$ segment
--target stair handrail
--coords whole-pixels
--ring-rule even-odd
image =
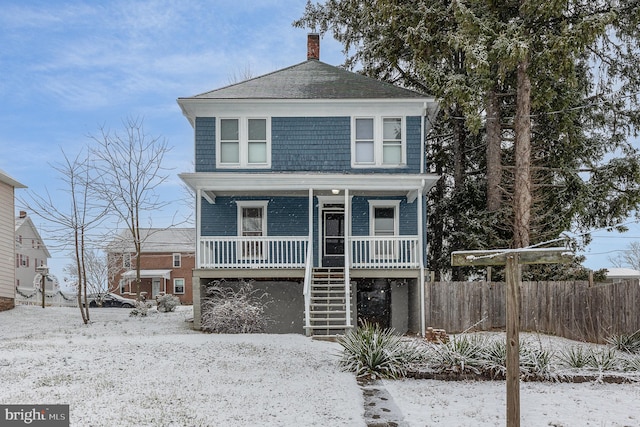
[[[311,300],[311,284],[312,280],[313,260],[313,246],[311,242],[309,242],[306,258],[305,267],[305,271],[303,292],[305,308],[305,328],[308,334],[310,330],[311,324],[310,318]]]

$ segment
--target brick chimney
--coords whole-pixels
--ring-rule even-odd
[[[27,213],[28,212],[20,210],[22,211],[19,211],[19,218],[22,219],[26,218],[27,214]]]
[[[307,41],[307,60],[320,60],[320,39],[318,33],[309,33]]]

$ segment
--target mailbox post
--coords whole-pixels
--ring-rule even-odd
[[[45,288],[46,278],[48,274],[49,268],[45,265],[41,265],[40,267],[36,267],[36,272],[40,274],[41,276],[41,282],[42,302],[42,308],[45,308]]]

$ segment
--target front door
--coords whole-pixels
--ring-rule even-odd
[[[154,278],[152,281],[152,297],[155,298],[160,292],[160,279],[158,278]]]
[[[341,208],[323,209],[323,254],[322,265],[325,267],[344,267],[344,252],[345,248],[344,237],[344,227],[345,223],[344,216],[344,209]]]

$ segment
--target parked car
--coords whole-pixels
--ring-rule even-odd
[[[119,295],[112,293],[105,293],[101,294],[88,294],[87,299],[89,303],[89,307],[110,307],[133,308],[135,305],[135,300],[123,297]]]

